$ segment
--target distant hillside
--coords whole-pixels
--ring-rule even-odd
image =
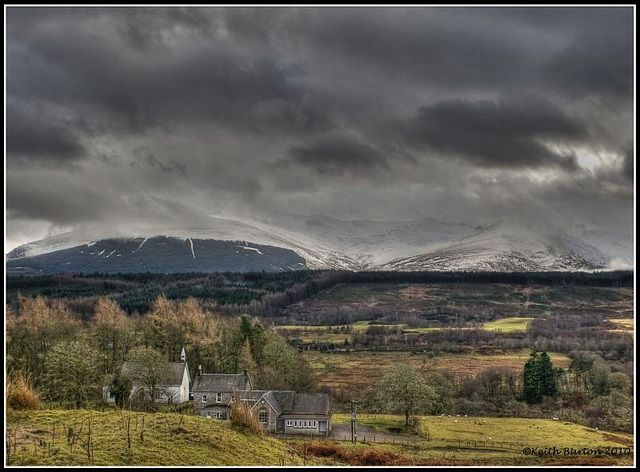
[[[167,273],[188,272],[277,272],[306,269],[305,260],[290,249],[251,244],[244,241],[222,241],[158,236],[149,238],[125,238],[103,239],[86,244],[30,256],[15,258],[20,252],[10,253],[7,262],[7,275],[26,275],[68,273],[130,273],[153,272]]]

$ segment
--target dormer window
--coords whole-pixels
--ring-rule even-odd
[[[216,401],[217,403],[221,403],[222,401],[222,394],[223,393],[220,392],[216,393]]]

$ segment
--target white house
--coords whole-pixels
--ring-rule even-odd
[[[190,374],[187,362],[185,349],[183,348],[181,354],[181,362],[167,362],[165,371],[162,381],[156,385],[156,402],[169,403],[179,404],[189,400],[190,392]],[[138,397],[141,395],[148,397],[148,386],[134,380],[133,383],[130,398]],[[125,375],[136,368],[129,362],[125,362],[122,367],[122,371]]]

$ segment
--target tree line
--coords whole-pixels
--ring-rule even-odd
[[[248,369],[253,373],[257,385],[263,388],[283,388],[301,391],[311,390],[314,386],[310,371],[296,349],[288,344],[273,331],[265,330],[257,319],[247,316],[227,318],[206,310],[194,299],[175,301],[159,296],[145,316],[129,315],[111,298],[101,297],[96,300],[92,316],[86,320],[71,311],[60,300],[48,300],[41,297],[21,299],[15,308],[8,307],[6,341],[8,375],[20,372],[30,376],[48,403],[79,407],[101,400],[102,386],[125,381],[120,377],[122,365],[129,360],[142,361],[151,370],[161,370],[156,364],[179,360],[181,351],[185,346],[190,372],[195,373],[200,365],[205,372],[236,373]]]

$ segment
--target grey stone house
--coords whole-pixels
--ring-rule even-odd
[[[230,407],[234,394],[239,391],[248,391],[253,390],[251,376],[248,372],[241,374],[226,374],[204,373],[199,372],[194,379],[192,388],[194,408],[197,414],[209,418],[228,419]]]
[[[194,407],[197,414],[208,418],[229,419],[230,408],[233,401],[244,401],[255,411],[258,421],[264,425],[266,431],[272,433],[314,435],[327,436],[331,430],[331,407],[328,394],[320,393],[298,393],[291,391],[265,390],[253,390],[250,375],[246,372],[242,374],[200,374],[196,376],[192,387]]]

